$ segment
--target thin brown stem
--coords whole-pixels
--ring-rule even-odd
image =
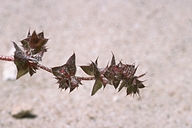
[[[10,56],[6,56],[0,55],[0,60],[9,61],[14,61],[14,57]]]
[[[94,77],[79,77],[78,75],[77,79],[84,80],[89,80],[87,81],[91,80],[94,80],[96,78]]]
[[[49,68],[43,65],[38,63],[37,66],[42,69],[48,72],[52,73],[52,69]]]

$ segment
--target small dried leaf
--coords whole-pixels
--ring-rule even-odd
[[[26,74],[27,72],[28,74],[28,65],[27,64],[28,58],[26,58],[23,51],[18,47],[16,43],[13,42],[14,46],[16,50],[14,53],[14,62],[17,68],[17,75],[16,79],[17,79]]]
[[[31,63],[31,65],[30,63],[28,67],[30,76],[32,76],[35,72],[36,74],[36,70],[39,69],[37,67],[37,63]]]
[[[94,73],[95,78],[98,79],[99,79],[101,74],[100,75],[99,69],[98,69],[96,64],[93,62],[92,62]]]
[[[20,42],[22,43],[22,47],[29,52],[30,51],[30,47],[28,41],[29,43],[29,39],[27,38],[28,39],[24,39]]]
[[[75,88],[79,87],[79,84],[82,84],[80,79],[76,79],[78,78],[75,76],[71,76],[70,79],[69,83],[70,81],[70,92],[72,92]]]
[[[135,86],[129,86],[127,89],[127,95],[131,94],[135,95],[133,94],[138,94],[139,96],[139,89]]]
[[[132,75],[135,75],[136,71],[138,68],[138,66],[133,70]]]
[[[95,61],[95,65],[98,66],[98,58],[100,57],[97,57]]]
[[[66,90],[69,86],[69,83],[67,79],[59,78],[55,78],[59,81],[56,82],[59,84],[59,88],[64,89]]]
[[[87,74],[91,76],[94,76],[93,65],[88,65],[90,66],[80,66],[83,71]]]
[[[39,42],[39,38],[37,36],[36,31],[33,31],[33,32],[29,41],[29,46],[30,44],[31,48],[35,48],[38,42]]]
[[[102,84],[102,82],[100,80],[96,80],[93,87],[91,95],[92,97],[100,88],[101,90]]]
[[[22,40],[21,39],[22,47],[24,48],[26,55],[30,56],[31,58],[35,58],[39,61],[41,61],[45,51],[46,52],[47,52],[47,48],[45,46],[46,42],[47,44],[48,39],[44,38],[44,33],[42,32],[38,34],[36,34],[35,30],[32,34],[31,36],[30,31],[31,30],[29,30],[26,38]]]
[[[44,38],[44,32],[40,32],[37,36],[40,38]]]
[[[27,57],[23,51],[18,47],[16,43],[13,42],[14,46],[16,50],[14,53],[14,62],[17,68],[17,75],[16,79],[17,79],[29,72],[31,76],[35,73],[35,71],[37,68],[37,63],[35,59]]]
[[[136,85],[139,87],[137,88],[144,88],[145,87],[144,84],[141,83],[141,84]]]
[[[127,95],[132,94],[133,90],[132,86],[131,88],[130,86],[128,89],[127,87],[126,93],[127,91]]]
[[[86,66],[80,66],[81,68],[87,75],[94,76],[94,66],[92,62],[90,65]],[[95,61],[95,63],[96,67],[98,64],[97,60],[98,62],[98,56],[96,60]]]
[[[138,76],[136,77],[138,78],[143,77],[146,73],[144,73],[142,74]]]
[[[135,95],[138,91],[138,88],[134,86],[130,86],[132,87],[132,91]]]
[[[109,83],[109,84],[113,85],[115,88],[116,89],[118,87],[121,80],[121,74],[119,72],[118,66],[116,65],[112,65],[105,71],[104,76],[108,79]]]
[[[17,74],[16,79],[18,79],[22,76],[28,73],[28,68],[24,66],[26,65],[23,65],[18,64],[18,65],[16,63],[17,67],[17,72],[18,70]],[[17,66],[19,65],[21,66]]]
[[[75,58],[75,54],[74,54],[67,60],[66,64],[65,64],[61,66],[55,67],[52,68],[52,72],[55,77],[56,75],[56,79],[59,81],[57,83],[59,84],[59,88],[67,90],[65,89],[70,88],[70,92],[71,92],[81,84],[81,80],[79,79],[75,76],[76,70]]]
[[[28,31],[27,37],[30,37],[31,36],[30,32],[30,28]]]
[[[116,64],[115,57],[113,53],[112,54],[111,66],[117,65]]]
[[[67,78],[71,76],[74,76],[76,72],[75,58],[75,54],[74,54],[67,60],[66,64],[65,64],[61,66],[53,67],[52,70],[53,75],[55,75],[57,77],[66,77]]]
[[[122,88],[126,86],[126,82],[124,81],[121,82],[118,92],[119,90],[120,92]]]
[[[35,31],[34,31],[31,36],[29,40],[29,45],[33,50],[34,48],[34,53],[32,54],[35,54],[41,51],[43,50],[41,49],[46,49],[45,46],[46,42],[47,44],[48,39],[46,39],[45,40],[44,35],[42,31],[41,33],[37,35]]]
[[[66,64],[64,64],[64,65],[56,67],[53,67],[52,70],[53,75],[55,75],[55,76],[60,78],[65,76],[66,77],[70,75],[67,71],[66,66]]]
[[[75,57],[75,52],[68,60],[66,63],[67,68],[69,73],[71,74],[69,75],[75,75],[76,71]]]
[[[138,88],[144,88],[145,87],[143,83],[143,81],[138,81],[140,80],[136,79],[136,84]]]
[[[115,88],[115,89],[119,86],[120,82],[120,80],[116,79],[114,80],[113,81],[113,85]]]

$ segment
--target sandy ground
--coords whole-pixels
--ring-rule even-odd
[[[89,0],[65,1],[60,0],[56,1],[50,0],[45,1],[37,0],[6,0],[0,2],[0,55],[8,55],[10,50],[13,46],[11,41],[17,42],[26,37],[28,29],[39,31],[45,31],[45,37],[50,39],[47,45],[49,49],[45,55],[42,63],[50,67],[57,66],[64,64],[68,58],[75,52],[78,66],[88,64],[91,60],[95,60],[99,55],[99,66],[104,68],[111,59],[111,50],[115,55],[117,60],[123,60],[124,63],[134,63],[139,66],[137,75],[147,72],[147,75],[141,79],[146,80],[145,84],[147,87],[141,91],[141,98],[137,97],[126,96],[125,90],[119,92],[109,85],[105,90],[101,90],[92,97],[90,95],[93,83],[93,81],[88,82],[84,81],[82,86],[70,94],[66,91],[60,91],[52,74],[39,70],[35,75],[30,78],[28,74],[20,79],[15,81],[7,81],[3,80],[3,72],[10,69],[5,65],[14,65],[10,62],[0,62],[0,127],[3,128],[129,128],[179,128],[183,127],[188,128],[192,128],[192,64],[192,1],[190,0],[124,0],[101,0],[93,1]],[[11,116],[11,112],[14,107],[22,104],[27,104],[32,106],[36,118],[16,119]],[[86,76],[79,67],[77,74],[80,76]]]

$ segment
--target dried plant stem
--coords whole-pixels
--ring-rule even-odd
[[[48,72],[52,73],[52,70],[49,68],[43,65],[38,63],[37,66],[42,69]]]
[[[14,61],[14,57],[10,56],[6,56],[0,55],[0,60],[7,61],[9,61],[13,62]],[[48,67],[46,67],[46,66],[39,63],[38,62],[37,66],[42,69],[50,73],[52,73],[52,69]],[[96,78],[94,77],[82,77],[78,76],[77,79],[84,80],[93,80]]]
[[[84,80],[89,80],[87,81],[91,80],[95,80],[95,77],[77,77],[77,79]]]
[[[14,61],[14,57],[10,56],[6,56],[0,55],[0,60],[9,61]]]

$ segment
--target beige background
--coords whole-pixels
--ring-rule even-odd
[[[146,80],[145,84],[147,87],[141,91],[141,98],[137,97],[125,96],[125,89],[118,93],[113,87],[109,86],[104,90],[100,90],[96,95],[90,97],[93,81],[85,82],[76,90],[70,94],[66,91],[60,91],[55,83],[56,81],[50,73],[40,70],[34,76],[30,78],[28,74],[17,81],[7,81],[3,80],[3,71],[7,70],[6,65],[14,65],[9,62],[0,62],[0,78],[1,76],[0,85],[0,128],[7,128],[86,128],[139,128],[143,127],[148,128],[174,128],[179,127],[192,128],[192,72],[192,0],[142,0],[90,0],[64,1],[60,0],[56,1],[50,0],[45,1],[37,0],[6,0],[0,2],[0,55],[8,55],[11,48],[13,47],[11,41],[17,42],[26,37],[28,29],[45,32],[45,37],[49,38],[48,44],[49,50],[45,55],[42,63],[50,67],[57,66],[64,64],[68,58],[75,52],[77,59],[77,65],[84,65],[95,59],[99,55],[99,66],[104,68],[111,59],[111,50],[115,55],[117,60],[122,60],[126,63],[139,65],[137,75],[147,72],[147,75],[141,79]],[[31,119],[15,119],[11,117],[10,113],[13,107],[24,103],[32,106],[37,118]],[[78,66],[77,76],[86,76]]]

